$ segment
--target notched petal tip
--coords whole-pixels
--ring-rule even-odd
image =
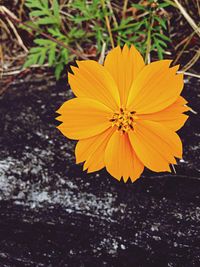
[[[76,156],[75,162],[77,165],[83,162],[83,161],[77,159],[77,158]]]
[[[170,67],[170,69],[172,72],[172,73],[176,74],[179,69],[180,65],[179,63],[178,65],[177,65]]]
[[[69,72],[68,73],[68,80],[70,83],[70,80],[74,78],[74,74],[73,74]]]
[[[61,115],[55,118],[55,119],[61,122],[63,122],[62,117]]]
[[[126,52],[127,51],[128,53],[129,49],[129,48],[127,44],[124,44],[123,48],[122,49],[122,53]]]
[[[88,167],[87,172],[89,174],[95,172],[97,170],[94,170]]]
[[[120,182],[122,179],[122,177],[114,176],[112,175],[114,174],[110,174],[110,175]]]
[[[60,109],[59,107],[59,109],[54,112],[60,114],[61,114]]]
[[[110,54],[115,55],[112,53],[116,53],[114,52],[119,53],[121,54],[122,50],[120,46],[118,45],[112,49],[108,52],[108,56],[109,54],[112,55]],[[105,64],[105,61],[104,62]]]
[[[123,175],[122,179],[124,183],[127,183],[130,178],[131,177],[124,177]]]
[[[83,166],[83,171],[87,171],[88,167],[86,164],[86,161]]]
[[[83,63],[89,61],[87,60],[77,60],[75,61],[78,67],[79,69],[80,67]]]
[[[73,74],[72,73],[68,73],[68,79],[70,75],[71,76],[73,77],[73,75],[74,74],[78,71],[78,67],[74,66],[70,66],[71,70],[73,73]]]
[[[56,126],[57,129],[62,132],[62,124],[64,123],[59,124],[61,125]]]

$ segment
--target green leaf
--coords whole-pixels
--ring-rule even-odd
[[[136,9],[145,11],[148,9],[144,6],[139,4],[132,4],[132,7],[135,7]]]
[[[64,68],[64,64],[62,63],[60,63],[56,65],[55,70],[55,76],[58,81],[60,77],[61,76],[61,72],[62,72]]]
[[[157,36],[166,41],[171,42],[171,39],[163,34],[158,33],[154,33],[155,36]]]
[[[56,46],[52,47],[49,51],[48,60],[49,65],[52,66],[55,60],[56,56],[55,57],[56,51]]]
[[[39,65],[43,65],[46,57],[46,52],[48,51],[44,49],[41,51],[40,57],[38,61],[38,63]]]
[[[41,47],[32,47],[29,52],[30,54],[39,53],[40,53],[41,49]]]
[[[122,18],[120,22],[120,26],[118,27],[121,27],[122,25],[122,27],[130,23],[131,20],[132,22],[133,18],[132,17],[128,17],[126,18]]]
[[[163,58],[163,51],[164,51],[161,46],[160,46],[158,42],[155,42],[155,44],[156,46],[159,59],[162,60]]]
[[[167,45],[163,40],[157,39],[157,41],[159,44],[160,45],[166,48],[167,48]]]
[[[54,15],[58,20],[59,21],[60,20],[59,11],[60,8],[59,7],[58,1],[57,0],[53,0],[53,2],[52,6]]]
[[[25,5],[30,8],[34,8],[43,9],[43,7],[40,1],[41,0],[26,0]]]
[[[57,20],[55,19],[57,18],[51,17],[46,17],[38,19],[37,24],[42,25],[54,24],[58,24]]]
[[[47,9],[49,8],[49,1],[47,0],[40,0],[41,3],[44,8]]]
[[[31,57],[27,59],[23,66],[23,68],[26,68],[31,66],[32,64],[33,66],[33,57],[32,59]]]
[[[47,39],[38,39],[40,38],[36,39],[35,38],[34,43],[35,43],[41,46],[51,45],[52,43],[52,41]]]
[[[170,3],[160,3],[159,6],[159,8],[164,8],[170,6]]]
[[[103,35],[102,31],[100,27],[96,26],[96,31],[95,29],[96,34],[97,44],[98,50],[101,51],[101,46],[103,39]]]
[[[177,6],[175,2],[170,0],[165,0],[165,2],[174,7],[177,8]]]
[[[153,17],[156,19],[154,20],[157,20],[162,27],[166,30],[167,30],[166,21],[163,19],[157,16]]]
[[[28,26],[31,26],[33,28],[37,31],[38,29],[39,31],[39,29],[38,25],[37,25],[31,21],[26,21],[26,25],[28,25],[26,26],[21,24],[20,26],[23,30],[24,29],[28,31],[31,31],[32,33],[32,31]]]
[[[27,59],[24,65],[23,66],[24,68],[28,67],[37,63],[38,59],[40,54],[38,53],[36,54],[29,54]]]
[[[137,37],[139,36],[135,35],[131,37],[130,36],[129,41],[133,43],[134,42],[139,38]]]
[[[54,37],[58,37],[58,38],[62,36],[62,34],[58,28],[57,27],[55,28],[48,28],[48,32],[54,36]]]
[[[68,56],[69,54],[67,49],[62,49],[61,54],[63,60],[67,63],[68,59]]]
[[[80,38],[85,35],[85,31],[81,30],[83,29],[79,29],[75,27],[71,29],[68,35],[70,36],[68,37],[75,38],[76,39],[77,37],[77,39]]]
[[[33,17],[37,17],[44,16],[48,14],[49,13],[44,10],[35,10],[33,11],[32,11],[28,14]]]

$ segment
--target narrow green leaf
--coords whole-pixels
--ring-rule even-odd
[[[170,0],[166,0],[163,2],[165,2],[174,7],[177,8],[177,6],[175,2]]]
[[[132,4],[132,7],[135,7],[136,9],[145,11],[148,9],[144,6],[139,4]]]
[[[54,15],[57,19],[59,21],[60,21],[59,10],[59,5],[57,0],[53,0],[53,2],[52,6]]]
[[[157,33],[153,34],[155,35],[166,41],[171,42],[171,39],[163,34]]]
[[[61,56],[62,54],[62,57],[67,64],[68,58],[69,53],[67,49],[63,48],[65,49],[62,49]]]
[[[25,5],[30,8],[44,9],[43,8],[43,7],[40,1],[41,0],[33,0],[35,1],[31,0],[29,1],[27,0],[26,0]]]
[[[42,6],[46,9],[50,8],[49,7],[49,1],[47,0],[40,0]]]
[[[29,14],[33,17],[39,17],[43,16],[48,15],[48,11],[44,10],[33,10],[35,11],[31,11]]]
[[[170,3],[160,3],[159,6],[159,8],[164,8],[170,6]]]
[[[167,30],[167,28],[165,20],[157,16],[154,17],[165,30]]]
[[[43,65],[46,57],[46,54],[47,50],[45,49],[44,48],[41,52],[38,62],[39,65]]]
[[[29,66],[33,65],[33,59],[32,58],[28,58],[24,64],[23,67],[24,68],[31,67]]]
[[[55,60],[56,46],[52,47],[49,51],[48,60],[49,65],[52,66],[53,65]]]
[[[57,24],[59,23],[57,22],[56,18],[52,17],[43,17],[45,18],[40,18],[37,22],[37,24],[42,25]]]
[[[35,64],[38,62],[38,59],[40,55],[40,53],[31,54],[29,53],[28,57],[23,67],[25,68]]]
[[[40,38],[36,39],[35,38],[34,43],[35,43],[41,46],[45,46],[50,45],[53,43],[51,40],[45,39],[38,39]]]
[[[30,54],[39,53],[41,51],[41,47],[32,47],[29,51]]]
[[[161,46],[160,46],[158,42],[155,42],[155,44],[156,46],[159,59],[162,60],[163,58],[163,50]]]
[[[64,64],[62,63],[60,63],[56,65],[55,70],[55,76],[58,81],[60,77],[61,76],[61,72],[62,72],[64,68]]]

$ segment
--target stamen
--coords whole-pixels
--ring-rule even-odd
[[[137,112],[133,111],[127,111],[126,109],[122,108],[120,108],[119,111],[114,113],[112,118],[108,121],[112,122],[112,127],[117,127],[117,130],[121,132],[121,134],[124,134],[131,130],[134,130],[135,119],[137,118],[134,114]]]

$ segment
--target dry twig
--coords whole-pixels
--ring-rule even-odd
[[[179,2],[178,0],[174,0],[174,1],[182,14],[193,29],[198,36],[200,37],[200,28],[194,21],[190,16]]]
[[[185,71],[189,70],[198,60],[200,57],[200,49],[198,50],[197,50],[193,58],[184,66],[182,70]]]
[[[97,61],[101,64],[103,64],[105,56],[105,52],[106,44],[107,43],[103,42],[101,53],[100,58],[99,56],[99,61]]]

